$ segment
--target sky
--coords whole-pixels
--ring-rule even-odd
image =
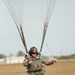
[[[75,52],[75,0],[57,0],[56,4],[51,17],[49,23],[47,33],[46,35],[44,44],[42,52],[43,55],[49,55],[49,56],[51,55],[55,56],[54,55],[60,56],[58,55],[65,55],[74,54]],[[21,51],[25,52],[25,50],[22,43],[18,32],[14,22],[5,5],[3,1],[4,0],[0,0],[0,53],[4,54],[8,56],[11,54],[12,54],[16,55],[18,51],[23,50]],[[26,41],[26,42],[28,49],[28,51],[31,47],[36,46],[39,51],[41,43],[42,39],[43,25],[42,15],[40,10],[38,6],[39,4],[37,6],[37,0],[36,1],[34,0],[26,0],[24,8],[23,23],[23,28]]]

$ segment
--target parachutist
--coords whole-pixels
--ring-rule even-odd
[[[44,75],[45,70],[43,66],[41,65],[43,64],[47,65],[51,65],[55,63],[56,59],[52,58],[54,59],[50,59],[50,60],[45,57],[41,56],[41,55],[38,51],[36,47],[32,47],[30,50],[28,55],[26,55],[23,63],[24,66],[27,67],[27,71],[28,75]],[[22,26],[23,24],[22,19],[23,21],[23,1],[25,0],[4,0],[4,2],[6,6],[7,7],[9,12],[10,12],[10,16],[11,15],[14,22],[16,26],[18,31],[23,44],[25,49],[26,53],[28,53],[27,48],[26,41],[24,35]],[[43,36],[41,44],[40,52],[42,52],[42,50],[46,34],[47,29],[50,19],[51,16],[56,2],[56,0],[40,0],[40,4],[41,8],[44,8],[44,10],[42,10],[44,19],[44,23]]]
[[[36,47],[32,47],[31,49],[30,47],[29,55],[26,56],[28,57],[25,57],[23,64],[26,68],[27,66],[27,71],[28,75],[44,75],[45,71],[45,69],[42,64],[44,64],[48,66],[54,64],[56,60],[57,59],[51,58],[51,59],[47,57],[43,56],[45,57],[41,56],[41,53],[40,56]]]

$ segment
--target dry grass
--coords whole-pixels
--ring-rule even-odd
[[[50,66],[45,66],[46,70],[45,75],[75,75],[75,60],[70,60],[68,61],[59,61],[56,63]],[[27,75],[26,72],[26,68],[22,66],[24,65],[20,64],[9,64],[7,65],[0,65],[0,75]]]

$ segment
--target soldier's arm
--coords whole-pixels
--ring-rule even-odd
[[[24,60],[23,63],[23,64],[25,67],[28,66],[30,62],[29,63],[30,57],[29,55],[26,55]]]
[[[56,59],[48,57],[44,57],[46,56],[42,57],[42,63],[44,63],[46,65],[51,65],[55,63],[56,61]]]
[[[23,62],[23,65],[26,67],[28,64],[28,59],[25,58]]]

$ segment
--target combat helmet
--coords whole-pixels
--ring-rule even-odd
[[[35,54],[39,55],[38,54],[38,51],[36,47],[31,47],[29,51],[29,53],[30,55]]]

